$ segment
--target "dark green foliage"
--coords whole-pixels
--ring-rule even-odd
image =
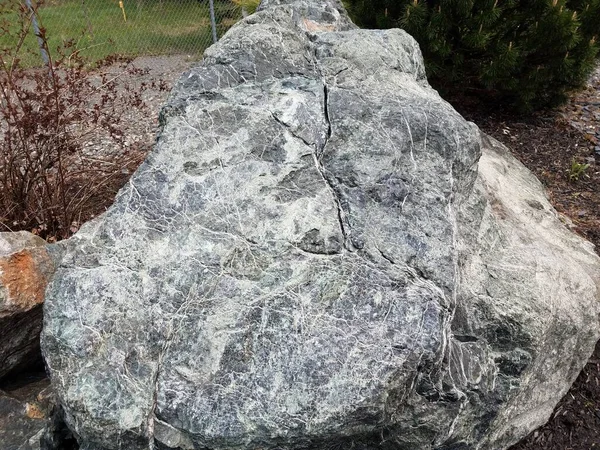
[[[595,66],[599,50],[598,41],[600,33],[600,0],[347,0],[350,13],[359,25],[371,28],[402,27],[419,42],[424,55],[430,79],[439,88],[449,90],[457,86],[504,99],[509,104],[523,110],[536,109],[561,103],[569,90],[581,86]]]

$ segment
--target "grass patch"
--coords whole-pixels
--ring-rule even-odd
[[[212,42],[208,0],[123,0],[127,21],[117,0],[48,0],[38,9],[38,18],[40,25],[46,29],[46,35],[51,53],[55,53],[57,48],[65,41],[73,40],[76,49],[84,59],[92,63],[103,59],[110,55],[119,55],[127,57],[178,53],[201,54]],[[229,0],[215,0],[215,10],[220,35],[233,23],[241,18],[241,10]],[[32,30],[24,45],[25,52],[21,55],[22,65],[28,67],[40,66],[42,63],[36,40]],[[5,36],[0,36],[0,47],[17,46]]]

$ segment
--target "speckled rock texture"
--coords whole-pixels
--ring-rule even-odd
[[[419,48],[413,39],[401,30],[361,31],[350,22],[340,3],[314,0],[269,1],[255,14],[233,27],[218,44],[209,49],[202,64],[182,76],[161,114],[162,128],[154,149],[109,210],[54,250],[61,263],[47,291],[42,344],[50,374],[67,422],[85,450],[148,449],[244,450],[407,449],[503,449],[545,421],[590,354],[599,334],[600,261],[588,243],[564,229],[538,181],[500,145],[466,121],[428,85]]]
[[[54,270],[53,261],[46,250],[46,241],[28,232],[1,232],[0,240],[0,379],[13,372],[41,362],[39,336],[42,326],[42,304],[44,300],[44,294],[48,281]]]

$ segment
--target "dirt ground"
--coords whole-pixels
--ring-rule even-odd
[[[538,177],[547,189],[548,196],[558,212],[564,215],[564,221],[570,228],[595,244],[596,251],[600,253],[600,66],[592,77],[588,88],[572,97],[569,103],[558,111],[541,113],[525,119],[487,109],[476,102],[463,98],[450,101],[460,113],[477,124],[482,130],[507,145],[516,157]],[[600,449],[600,343],[567,395],[561,400],[547,424],[532,433],[510,450],[579,450]]]

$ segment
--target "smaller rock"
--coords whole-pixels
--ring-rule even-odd
[[[0,233],[0,328],[2,332],[0,343],[0,380],[10,373],[42,362],[39,347],[39,335],[42,325],[42,305],[47,282],[54,269],[53,263],[46,249],[46,241],[28,232]]]
[[[50,405],[53,399],[50,388],[46,387],[36,395],[34,392],[30,399],[20,399],[7,392],[0,391],[0,441],[2,450],[35,450],[40,449],[40,438],[43,434],[48,424],[52,408]],[[37,388],[44,385],[37,384]]]
[[[596,156],[600,156],[600,145],[598,145],[594,147],[594,152]]]
[[[53,403],[51,412],[50,412],[44,428],[29,441],[30,447],[25,446],[17,450],[79,450],[80,447],[76,439],[65,423],[64,416],[64,412],[61,406]]]
[[[18,377],[4,381],[0,387],[0,450],[78,450],[79,446],[76,440],[64,422],[64,414],[45,372],[37,372],[20,373]]]

